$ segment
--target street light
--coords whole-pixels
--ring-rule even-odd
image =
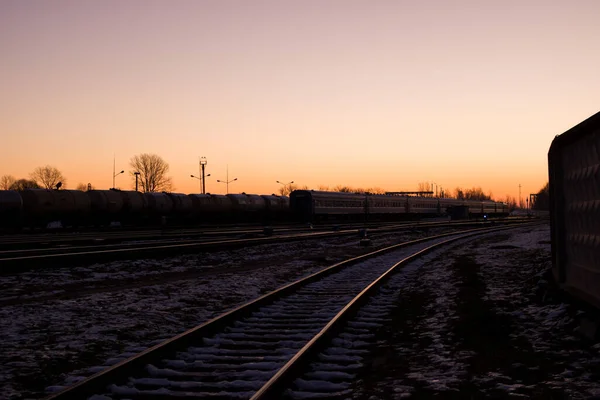
[[[284,183],[277,180],[276,182],[282,185],[283,187],[283,188],[280,193],[281,193],[282,196],[287,194],[286,186],[287,187],[295,182],[293,181],[291,181],[287,183]],[[290,193],[291,191],[291,186],[290,188]]]
[[[217,180],[217,182],[221,183],[225,183],[227,188],[226,190],[228,195],[229,192],[228,189],[229,182],[230,183],[238,180],[238,178],[235,178],[231,180],[228,179],[228,165],[227,168],[226,174],[227,180],[223,181],[221,180]]]
[[[202,194],[205,194],[205,190],[204,179],[203,179],[199,177],[194,175],[190,175],[190,177],[197,179],[200,181],[200,190]],[[212,175],[211,174],[209,174],[204,177],[208,177]]]
[[[217,182],[221,183],[225,183],[226,185],[227,195],[228,193],[228,187],[229,183],[239,180],[237,178],[233,178],[235,179],[225,181],[217,180]]]
[[[113,190],[115,187],[115,180],[116,176],[117,176],[124,173],[124,170],[120,171],[119,173],[113,174]]]
[[[115,177],[119,175],[120,174],[124,173],[124,170],[120,171],[119,173],[115,173],[116,161],[116,157],[117,156],[113,155],[113,183],[112,187],[114,190],[115,186]]]
[[[140,173],[141,172],[134,172],[135,178],[136,179],[135,186],[135,190],[137,193],[138,189],[138,180]]]

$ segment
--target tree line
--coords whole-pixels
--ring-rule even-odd
[[[129,164],[131,169],[128,173],[130,177],[132,188],[135,188],[136,176],[137,175],[139,191],[150,192],[174,191],[172,177],[168,176],[169,164],[158,155],[144,153],[131,158]],[[0,176],[0,190],[44,189],[67,188],[67,180],[60,170],[53,166],[45,165],[34,169],[29,175],[29,179],[24,178],[18,179],[11,175]],[[461,200],[474,200],[478,201],[493,200],[492,192],[484,193],[481,187],[475,187],[468,189],[457,187],[452,191],[445,191],[440,188],[439,197],[455,198]],[[344,185],[338,185],[331,187],[324,185],[319,185],[317,190],[353,193],[385,194],[385,190],[378,187],[363,188]],[[548,182],[537,194],[530,205],[532,209],[547,210],[549,202]],[[295,190],[309,190],[308,186],[291,183],[280,186],[279,195],[288,195]],[[431,197],[435,195],[429,182],[420,182],[417,186],[417,192],[431,192],[424,195]],[[509,208],[514,209],[518,206],[523,207],[522,200],[517,201],[514,197],[507,196],[502,201],[508,204]],[[95,188],[90,184],[78,183],[75,189],[83,191]]]
[[[128,173],[132,182],[132,188],[135,188],[136,174],[137,176],[139,189],[143,192],[154,192],[171,191],[174,189],[171,177],[167,175],[169,170],[169,164],[159,156],[155,154],[148,154],[144,153],[131,158],[130,163],[131,171]],[[45,166],[36,168],[29,174],[29,178],[22,178],[18,179],[11,175],[5,175],[0,178],[0,190],[50,189],[67,189],[67,180],[59,169],[50,165]],[[86,191],[94,188],[92,184],[77,183],[76,190]]]
[[[66,179],[58,169],[49,165],[35,168],[29,175],[29,179],[24,178],[18,179],[11,175],[5,175],[0,178],[0,189],[5,190],[13,190],[36,189],[42,188],[49,189],[60,187],[65,188],[67,183]]]

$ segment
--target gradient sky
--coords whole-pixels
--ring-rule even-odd
[[[599,1],[510,0],[506,1],[408,1],[304,0],[300,1],[224,0],[101,0],[0,0],[0,173],[25,178],[36,166],[48,164],[58,167],[68,179],[68,187],[90,182],[99,189],[112,186],[113,153],[119,169],[129,170],[129,158],[143,152],[160,154],[169,164],[176,192],[198,192],[198,182],[189,176],[198,173],[198,156],[207,156],[207,191],[223,194],[227,164],[230,179],[237,177],[229,192],[270,193],[278,190],[277,180],[313,187],[342,184],[357,187],[380,187],[390,191],[416,190],[418,182],[429,181],[448,188],[479,186],[497,198],[517,197],[520,183],[523,195],[538,191],[547,180],[547,152],[553,138],[600,110]],[[117,187],[131,188],[131,176],[118,176]]]

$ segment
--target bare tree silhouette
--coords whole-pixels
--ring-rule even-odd
[[[417,191],[424,192],[432,192],[431,184],[427,182],[419,182],[417,186]],[[427,196],[433,196],[433,194],[429,194],[431,195],[424,195]]]
[[[281,196],[287,196],[293,191],[298,189],[300,187],[296,184],[292,183],[288,184],[285,184],[280,187],[278,191]]]
[[[464,200],[465,198],[465,193],[462,188],[458,187],[454,189],[454,197],[459,200]]]
[[[353,189],[351,187],[344,185],[335,185],[337,186],[333,187],[333,191],[338,192],[345,192],[349,193],[353,192]]]
[[[9,190],[10,187],[16,182],[16,178],[13,177],[15,176],[9,175],[5,175],[0,178],[0,189],[3,190]]]
[[[11,190],[17,190],[34,189],[38,189],[41,187],[34,180],[20,179],[14,182],[9,188]]]
[[[517,199],[514,197],[509,196],[511,195],[507,195],[506,198],[505,202],[506,202],[509,208],[509,210],[513,211],[514,210],[517,208]]]
[[[58,182],[62,182],[62,187],[66,189],[66,179],[58,169],[49,165],[42,167],[38,167],[30,174],[30,178],[38,183],[42,187],[47,189],[51,189],[55,187]]]
[[[487,196],[480,187],[475,187],[470,189],[466,189],[464,193],[465,197],[465,199],[470,200],[475,200],[480,201],[487,200],[491,200],[491,193]]]
[[[139,172],[139,183],[142,192],[152,192],[169,191],[173,190],[172,179],[166,175],[169,170],[169,164],[159,156],[155,154],[150,154],[145,153],[134,156],[130,161],[130,165],[132,169],[130,173],[135,181],[135,172]]]
[[[373,194],[385,194],[386,191],[382,188],[376,187],[372,187],[374,188],[368,188],[367,187],[366,192]]]

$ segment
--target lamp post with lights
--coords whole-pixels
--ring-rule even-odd
[[[115,173],[116,163],[116,157],[117,156],[113,155],[113,182],[112,186],[113,190],[115,187],[115,180],[116,176],[117,176],[124,173],[124,170],[120,171],[119,173]]]
[[[283,182],[277,180],[276,182],[282,185],[284,189],[283,188],[282,195],[285,195],[285,188],[289,186],[295,182],[293,181],[291,181],[287,183],[283,183]],[[291,187],[290,190],[291,192]]]
[[[238,178],[235,178],[231,180],[228,179],[228,166],[227,168],[226,177],[227,179],[225,181],[219,180],[216,181],[220,183],[224,183],[226,184],[226,188],[227,194],[229,193],[228,188],[229,183],[233,182],[238,180]]]
[[[113,170],[113,184],[112,186],[114,190],[115,187],[115,180],[116,176],[117,176],[124,173],[125,171],[123,170],[115,174]]]

